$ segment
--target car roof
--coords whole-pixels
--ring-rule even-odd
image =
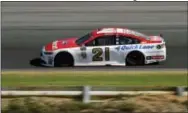
[[[101,35],[105,34],[103,35],[114,34],[120,34],[130,36],[130,35],[134,36],[138,38],[139,37],[145,38],[145,36],[142,36],[144,35],[136,31],[128,29],[129,28],[121,28],[115,27],[117,28],[113,27],[107,27],[105,28],[100,28],[96,30],[95,30],[91,33],[94,35]]]
[[[100,28],[96,30],[93,31],[93,34],[114,34],[112,33],[116,34],[114,33],[121,34],[128,34],[129,33],[130,35],[131,32],[137,32],[126,28],[117,28],[113,27],[115,28],[111,27],[107,27],[109,28]],[[132,33],[132,34],[133,34],[134,33]]]

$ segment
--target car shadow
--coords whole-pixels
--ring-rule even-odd
[[[38,67],[47,67],[42,65],[41,66],[41,62],[40,58],[35,58],[31,60],[30,61],[30,65]]]
[[[30,60],[30,65],[37,67],[46,67],[47,69],[47,66],[41,65],[41,61],[40,58],[32,58],[34,59]],[[122,68],[122,66],[115,66],[107,65],[105,66],[83,66],[69,67],[66,68],[94,68],[96,67],[101,68],[99,67],[103,68],[107,68],[111,67],[111,68],[113,67],[116,68],[114,67],[118,68],[116,67]],[[126,68],[137,68],[145,66],[143,65],[139,66],[126,66]],[[158,63],[153,63],[149,64],[144,65],[147,67],[148,66],[153,66],[151,65],[156,66],[160,64]],[[58,67],[53,67],[56,68]],[[65,68],[67,67],[63,67]]]

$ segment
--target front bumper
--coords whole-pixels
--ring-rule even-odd
[[[43,49],[45,48],[43,48],[40,54],[41,65],[51,67],[55,66],[54,65],[54,58],[53,53],[51,54],[45,54],[46,51]]]

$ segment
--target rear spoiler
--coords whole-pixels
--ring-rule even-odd
[[[165,41],[163,37],[163,34],[158,35],[162,38],[162,41],[165,45]]]
[[[160,37],[163,37],[163,34],[159,34]]]

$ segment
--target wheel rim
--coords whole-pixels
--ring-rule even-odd
[[[128,57],[127,60],[128,63],[135,65],[137,64],[137,60],[135,56],[133,57]]]
[[[134,54],[136,55],[131,55],[127,57],[127,62],[132,65],[137,65],[142,64],[142,62],[143,58],[139,55]]]

